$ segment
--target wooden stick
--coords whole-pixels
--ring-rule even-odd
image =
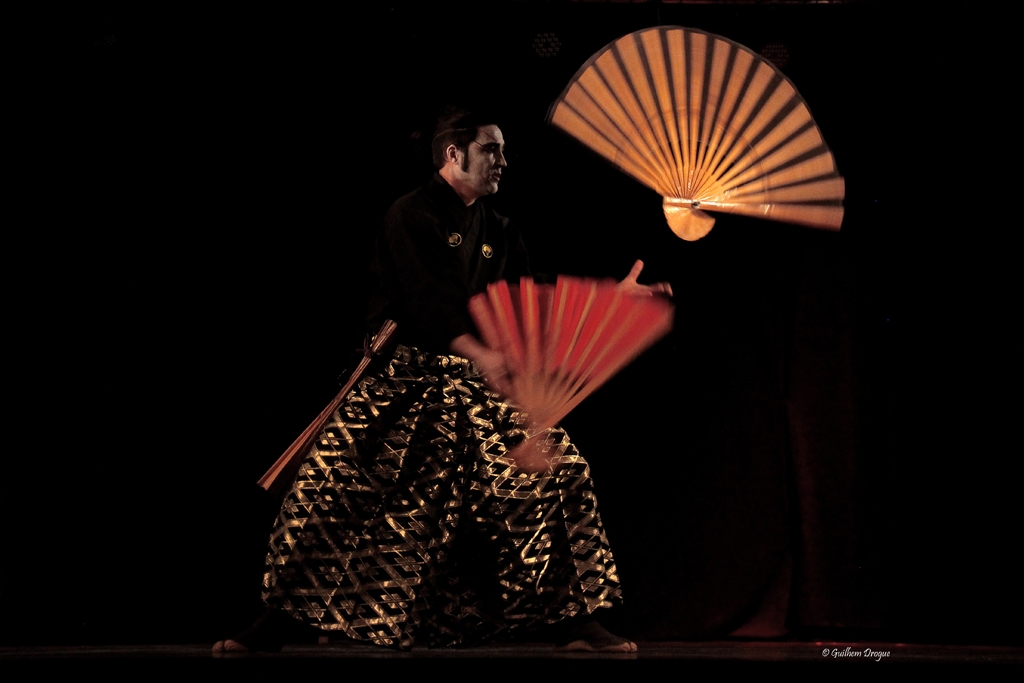
[[[281,494],[290,485],[303,461],[304,457],[324,426],[345,399],[353,387],[361,380],[372,361],[385,347],[397,328],[397,324],[390,320],[386,320],[379,331],[364,352],[364,356],[341,390],[330,403],[277,460],[258,482],[259,486],[272,493]]]

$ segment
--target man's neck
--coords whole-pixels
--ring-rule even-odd
[[[470,206],[480,197],[474,191],[465,184],[460,182],[451,166],[445,166],[440,169],[439,173],[441,176],[463,201],[466,206]]]

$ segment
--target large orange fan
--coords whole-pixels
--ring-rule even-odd
[[[519,287],[502,281],[489,285],[487,291],[470,299],[470,311],[486,345],[504,352],[510,368],[510,400],[525,412],[530,421],[528,433],[534,435],[556,424],[585,398],[642,352],[671,330],[674,308],[668,300],[659,296],[636,297],[623,293],[614,282],[561,276],[555,285],[536,285],[531,278],[522,278]],[[519,447],[520,457],[528,449]]]
[[[665,215],[672,230],[683,239],[696,240],[708,233],[715,221],[704,210],[730,212],[838,231],[843,215],[844,182],[806,104],[790,81],[777,68],[747,48],[717,35],[680,27],[659,27],[631,33],[609,44],[588,60],[549,110],[548,120],[662,196]]]

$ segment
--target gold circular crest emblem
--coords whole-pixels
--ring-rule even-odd
[[[462,236],[458,233],[452,233],[448,238],[448,244],[452,247],[456,247],[460,245],[462,241]]]
[[[485,258],[491,258],[493,254],[493,249],[490,245],[486,243],[482,245],[482,253]]]

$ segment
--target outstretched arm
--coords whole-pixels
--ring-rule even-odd
[[[644,265],[641,260],[637,260],[629,273],[617,286],[619,290],[628,295],[635,296],[652,296],[656,294],[664,294],[671,297],[673,295],[671,285],[667,282],[656,283],[651,285],[645,285],[638,283],[638,278],[642,270]]]

